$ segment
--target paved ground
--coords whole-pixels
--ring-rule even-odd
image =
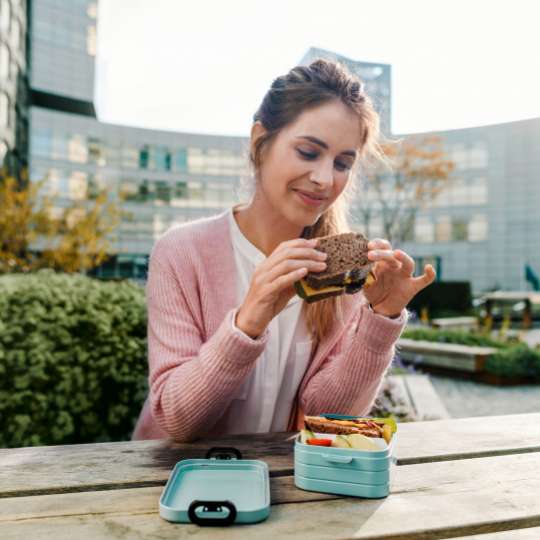
[[[457,418],[461,417],[482,416],[513,414],[532,412],[540,412],[540,385],[513,386],[503,387],[478,383],[474,382],[435,375],[430,375],[431,381],[451,416]]]

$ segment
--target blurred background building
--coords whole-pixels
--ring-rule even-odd
[[[24,0],[0,0],[0,164],[4,163],[9,169],[17,173],[27,165],[28,145],[28,83],[27,76],[28,72],[27,51],[28,45],[27,20],[27,8]]]
[[[237,202],[242,180],[249,176],[246,138],[202,135],[135,128],[98,122],[94,106],[95,58],[97,43],[97,1],[83,0],[0,0],[0,158],[13,170],[28,164],[32,181],[47,178],[50,189],[60,194],[60,203],[93,197],[99,188],[106,186],[128,212],[116,237],[115,255],[95,273],[100,276],[144,278],[148,256],[154,240],[173,224],[219,212]],[[525,266],[540,274],[540,118],[502,124],[438,132],[456,168],[449,188],[417,216],[413,237],[403,247],[420,262],[433,262],[441,280],[470,280],[475,293],[490,289],[526,289]],[[332,52],[311,48],[300,62],[305,64],[318,57],[340,60],[363,79],[380,115],[384,133],[391,134],[391,66],[350,60]]]

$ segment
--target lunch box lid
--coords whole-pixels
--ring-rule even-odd
[[[258,460],[244,460],[237,449],[216,447],[209,450],[205,459],[188,459],[177,462],[159,499],[159,515],[170,522],[193,523],[203,526],[222,526],[237,523],[254,523],[266,519],[270,512],[270,488],[268,467],[265,462]]]

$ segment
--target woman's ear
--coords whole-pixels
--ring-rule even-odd
[[[252,161],[254,161],[255,151],[257,141],[267,133],[267,130],[265,129],[260,121],[255,121],[252,126],[250,136],[250,157]]]

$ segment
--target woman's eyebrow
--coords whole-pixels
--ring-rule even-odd
[[[296,138],[300,138],[308,140],[313,143],[327,150],[328,149],[328,145],[323,141],[315,137],[308,135],[301,135]],[[357,154],[355,150],[346,150],[342,152],[339,153],[341,154],[350,156],[354,158],[355,158]]]

